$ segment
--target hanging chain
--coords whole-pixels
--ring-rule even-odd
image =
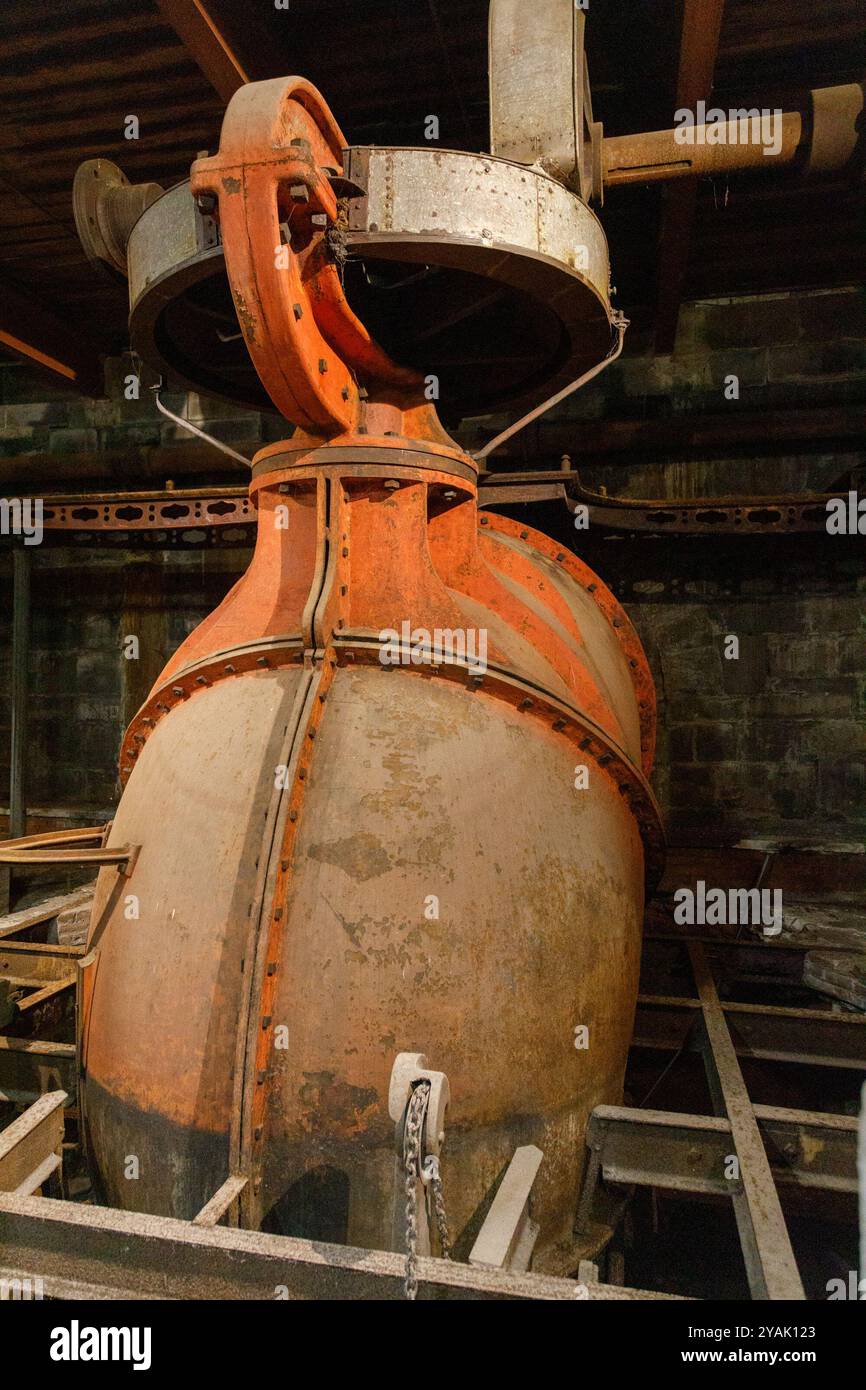
[[[429,1099],[430,1082],[421,1082],[411,1093],[405,1120],[403,1153],[406,1202],[406,1254],[405,1297],[412,1302],[416,1299],[418,1286],[417,1269],[417,1185],[420,1172],[419,1158],[421,1130]]]
[[[450,1240],[439,1161],[438,1157],[431,1156],[425,1161],[424,1168],[425,1177],[429,1177],[430,1184],[432,1188],[434,1207],[439,1237],[441,1257],[447,1260],[451,1260],[451,1253]]]
[[[441,1255],[445,1259],[451,1259],[450,1240],[439,1161],[435,1155],[429,1155],[421,1166],[420,1155],[421,1136],[428,1106],[431,1088],[429,1081],[422,1081],[412,1091],[405,1119],[403,1152],[406,1201],[406,1260],[405,1297],[412,1302],[417,1296],[418,1181],[431,1186]]]

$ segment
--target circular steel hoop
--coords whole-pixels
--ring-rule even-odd
[[[346,175],[365,192],[342,204],[341,237],[346,254],[345,287],[353,308],[388,353],[403,364],[438,378],[440,411],[447,420],[502,407],[524,408],[534,404],[602,359],[610,345],[609,260],[605,235],[595,215],[577,196],[540,170],[484,155],[436,149],[354,147],[347,152]],[[271,408],[240,336],[215,225],[196,209],[188,182],[167,191],[138,220],[128,242],[132,346],[146,362],[178,387],[203,391],[259,410]],[[500,344],[492,358],[489,343]]]

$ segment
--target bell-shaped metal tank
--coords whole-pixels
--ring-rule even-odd
[[[443,1176],[456,1253],[464,1256],[514,1147],[534,1142],[544,1153],[532,1207],[541,1228],[536,1265],[560,1266],[570,1237],[587,1117],[595,1104],[619,1101],[636,997],[645,877],[658,869],[662,834],[649,786],[655,714],[652,682],[639,641],[614,596],[574,555],[514,521],[478,512],[473,461],[452,446],[382,436],[351,449],[264,450],[253,469],[259,540],[248,572],[177,653],[127,732],[122,758],[123,793],[108,843],[141,845],[130,878],[102,869],[94,904],[83,1028],[83,1106],[92,1168],[109,1203],[138,1210],[191,1218],[231,1172],[247,1176],[241,1223],[379,1249],[393,1246],[394,1125],[388,1114],[388,1082],[397,1052],[422,1051],[451,1081]]]

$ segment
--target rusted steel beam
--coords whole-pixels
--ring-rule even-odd
[[[116,530],[121,531],[183,529],[211,526],[229,526],[248,525],[255,521],[255,512],[249,500],[247,487],[232,486],[219,489],[177,489],[106,494],[68,494],[43,498],[43,526],[45,530]]]
[[[576,470],[556,473],[544,470],[534,475],[521,472],[489,474],[478,494],[479,506],[502,505],[562,499],[572,512],[580,503],[587,507],[592,524],[632,531],[668,531],[676,533],[756,534],[826,530],[828,504],[838,493],[802,493],[771,496],[731,496],[647,499],[622,498],[594,492],[583,485]]]
[[[106,849],[102,843],[95,848],[76,848],[89,841],[104,840],[107,827],[99,827],[43,833],[24,837],[20,836],[0,842],[0,863],[28,865],[66,863],[101,865],[116,864],[122,873],[130,873],[140,847],[127,845]]]
[[[97,350],[80,330],[64,322],[35,300],[8,284],[3,284],[0,288],[0,343],[36,368],[91,396],[102,396],[104,392],[103,372]]]
[[[730,1120],[733,1144],[739,1163],[740,1192],[734,1194],[734,1206],[752,1297],[760,1299],[801,1299],[805,1297],[774,1179],[705,951],[700,943],[691,943],[689,953],[702,1010],[708,1045],[704,1055],[708,1081],[718,1110]]]
[[[82,955],[82,948],[78,946],[68,946],[46,943],[39,943],[5,940],[0,943],[0,972],[19,973],[47,981],[64,977],[72,963]]]
[[[778,123],[779,149],[769,162],[763,145],[758,141],[742,138],[744,128],[739,120],[716,126],[696,126],[689,143],[679,143],[674,128],[606,138],[603,145],[604,187],[663,182],[777,167],[793,163],[805,140],[806,122],[799,110],[781,113]],[[713,130],[713,142],[708,142],[704,137],[708,130]]]
[[[106,1298],[126,1297],[241,1300],[286,1297],[290,1300],[404,1300],[405,1257],[399,1255],[217,1226],[203,1227],[190,1222],[54,1200],[0,1194],[0,1222],[3,1234],[2,1262],[10,1269],[39,1270],[47,1297]],[[598,1284],[588,1284],[536,1274],[506,1272],[421,1256],[418,1261],[419,1297],[452,1300],[636,1301],[650,1299],[668,1301],[670,1295]]]
[[[655,332],[656,350],[665,353],[672,351],[675,339],[684,280],[689,258],[697,200],[697,185],[693,178],[665,190],[659,244],[659,264]],[[684,0],[676,99],[676,108],[692,108],[711,93],[724,11],[724,0]]]
[[[591,1214],[591,1190],[600,1178],[617,1184],[646,1186],[669,1192],[735,1197],[738,1184],[725,1174],[732,1147],[732,1126],[727,1118],[617,1106],[599,1106],[594,1110],[587,1130],[587,1143],[597,1160],[581,1195],[579,1227],[583,1231]],[[857,1191],[856,1157],[857,1119],[847,1116],[756,1106],[755,1115],[760,1133],[772,1157],[775,1182],[812,1190],[851,1194]]]

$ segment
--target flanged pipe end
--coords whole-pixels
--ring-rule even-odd
[[[119,167],[110,160],[99,158],[83,162],[77,169],[73,184],[73,209],[79,240],[91,264],[104,264],[126,276],[127,272],[126,247],[129,235],[138,218],[164,191],[158,183],[131,184]]]

